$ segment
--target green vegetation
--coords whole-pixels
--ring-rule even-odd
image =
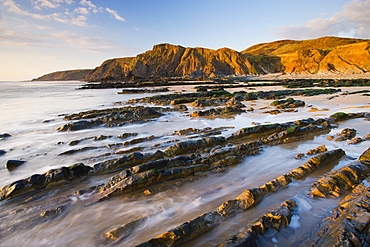
[[[365,93],[370,92],[370,90],[361,90],[361,91],[347,92],[346,92],[341,95],[349,95],[354,94]]]
[[[182,98],[180,99],[176,99],[171,102],[171,104],[175,105],[177,104],[181,104],[190,103],[198,99],[196,98]]]
[[[296,130],[300,128],[300,126],[299,125],[295,125],[295,126],[288,128],[287,131],[288,133],[292,133],[296,131]]]
[[[246,93],[245,96],[245,100],[257,100],[258,98],[257,94],[254,92],[249,92],[251,93]]]
[[[336,113],[331,115],[331,116],[329,117],[334,118],[340,121],[340,120],[344,120],[348,119],[348,114],[343,112],[338,112]]]
[[[290,98],[285,99],[287,100],[278,100],[274,101],[270,104],[271,106],[275,106],[291,102],[292,102],[296,101],[294,99],[290,97]]]

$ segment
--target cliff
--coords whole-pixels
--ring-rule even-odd
[[[203,48],[188,48],[167,44],[154,45],[153,49],[141,54],[134,58],[123,58],[113,59],[106,61],[100,66],[96,68],[84,78],[91,81],[98,80],[106,80],[132,78],[149,78],[172,77],[212,77],[234,75],[247,75],[253,73],[253,67],[246,58],[240,53],[231,49],[225,48],[215,50]]]
[[[65,81],[74,80],[79,81],[84,80],[85,76],[92,70],[87,69],[85,70],[73,70],[61,71],[50,73],[34,79],[31,81]]]
[[[40,77],[35,80],[76,80],[99,81],[111,81],[135,79],[166,78],[174,77],[189,78],[204,77],[209,78],[229,76],[245,76],[255,74],[282,73],[287,74],[362,74],[370,71],[370,40],[332,37],[323,37],[316,39],[299,41],[291,40],[283,40],[255,45],[240,52],[227,48],[223,48],[215,50],[197,47],[193,48],[186,48],[178,45],[164,44],[155,45],[152,50],[147,51],[134,57],[116,58],[105,61],[102,65],[92,70],[56,72]]]
[[[255,45],[241,52],[249,59],[253,61],[254,58],[259,56],[259,63],[251,62],[256,67],[257,73],[275,73],[279,72],[287,74],[318,74],[322,73],[326,74],[330,73],[341,74],[361,74],[370,71],[370,67],[369,40],[331,37],[323,37],[318,39],[300,41],[286,40],[279,41]]]

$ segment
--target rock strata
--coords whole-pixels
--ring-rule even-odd
[[[265,184],[258,188],[248,189],[243,192],[235,199],[226,201],[215,210],[207,212],[166,232],[150,240],[139,245],[141,247],[164,246],[168,247],[173,246],[179,246],[212,229],[218,225],[227,218],[258,204],[268,195],[275,192],[291,183],[293,179],[300,179],[307,176],[311,172],[325,165],[330,161],[338,160],[344,154],[343,150],[338,149],[326,152],[314,157],[308,162],[292,171],[291,173],[283,175]],[[288,200],[282,204],[279,208],[266,214],[248,227],[242,230],[240,235],[233,236],[230,240],[226,240],[221,246],[243,246],[247,243],[254,247],[259,235],[264,234],[270,228],[277,230],[289,224],[292,214],[293,208],[297,206],[294,200]],[[296,170],[302,170],[305,169],[301,176],[296,177]],[[309,169],[304,168],[309,167]]]
[[[310,195],[314,197],[338,197],[344,193],[344,192],[352,189],[356,186],[367,176],[370,170],[369,148],[362,155],[359,160],[339,169],[333,171],[327,175],[322,178],[320,178],[317,182],[313,184],[310,193]]]
[[[338,207],[333,210],[333,215],[325,220],[319,231],[317,232],[315,236],[309,239],[300,246],[366,246],[369,242],[370,202],[370,187],[359,184],[354,188],[352,192],[340,201]]]
[[[273,229],[278,232],[282,227],[286,227],[290,224],[294,209],[297,206],[295,200],[288,200],[284,202],[279,206],[275,209],[270,211],[262,216],[252,223],[248,224],[245,228],[240,229],[238,234],[232,236],[217,246],[220,247],[225,247],[248,246],[258,246],[258,241],[259,237],[264,235],[269,229]]]
[[[57,127],[57,131],[74,131],[91,128],[101,125],[108,127],[119,126],[129,123],[135,123],[144,122],[161,116],[163,114],[149,107],[137,106],[139,107],[127,107],[115,108],[100,110],[93,110],[85,112],[81,112],[77,114],[72,114],[64,117],[65,120],[80,120],[75,122],[67,124],[58,128]],[[92,119],[90,120],[81,120],[79,119]]]
[[[48,187],[63,183],[69,182],[73,180],[79,179],[87,175],[92,168],[81,163],[68,167],[64,167],[50,170],[43,174],[35,174],[28,178],[16,181],[10,184],[6,185],[0,189],[0,200],[7,199],[26,194],[27,193],[44,189]]]

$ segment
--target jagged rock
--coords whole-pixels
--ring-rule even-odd
[[[75,153],[80,152],[91,150],[97,149],[97,147],[82,147],[84,148],[70,150],[60,153],[59,156],[64,155],[70,155]]]
[[[112,229],[105,233],[105,238],[111,240],[117,240],[118,238],[122,238],[121,239],[126,237],[130,234],[137,228],[146,221],[148,217],[142,217],[135,220],[133,220],[127,223]]]
[[[216,145],[220,144],[225,143],[226,139],[223,137],[208,137],[206,138],[193,141],[187,141],[174,144],[176,145],[171,146],[164,150],[164,152],[167,156],[171,156],[181,154],[186,152],[190,150],[196,150],[196,149],[211,145]]]
[[[209,99],[211,100],[203,99],[193,101],[190,105],[192,107],[201,107],[212,106],[216,106],[223,105],[225,102],[219,99]]]
[[[339,203],[338,207],[333,210],[333,215],[324,220],[320,229],[315,236],[310,238],[301,245],[303,246],[367,246],[369,238],[368,230],[369,232],[370,212],[370,188],[366,188],[364,185],[360,184],[353,189],[352,193],[343,198]]]
[[[149,107],[137,106],[135,107],[127,107],[115,108],[99,110],[93,110],[69,115],[64,117],[65,120],[91,119],[92,120],[82,120],[67,124],[56,129],[58,131],[75,131],[95,127],[103,124],[107,127],[121,126],[128,123],[136,123],[145,121],[162,116],[163,114]]]
[[[186,128],[188,129],[177,130],[179,131],[174,131],[173,134],[178,135],[186,135],[198,133],[202,132],[203,131],[198,129],[192,128]]]
[[[3,133],[5,134],[0,134],[0,139],[4,139],[10,137],[11,137],[11,135],[7,133]]]
[[[364,164],[363,165],[360,161],[356,161],[348,165],[337,170],[332,171],[332,172],[315,182],[311,187],[310,195],[314,197],[338,197],[345,191],[352,189],[360,183],[366,174],[370,171],[370,167]]]
[[[43,189],[46,187],[52,186],[56,184],[68,182],[85,176],[89,173],[92,168],[81,163],[80,163],[67,167],[62,167],[57,169],[53,169],[43,174],[35,174],[28,178],[16,181],[7,185],[3,186],[0,190],[0,200],[7,199],[26,194],[26,193]]]
[[[226,104],[227,107],[240,108],[242,108],[247,107],[239,101],[231,100],[232,101],[228,101]]]
[[[67,124],[61,127],[59,127],[55,130],[58,131],[74,131],[91,128],[100,125],[104,123],[101,121],[90,121],[82,120],[84,121],[80,121],[73,123]]]
[[[6,164],[6,168],[10,171],[14,170],[16,168],[21,165],[25,163],[27,161],[17,160],[8,160]]]
[[[185,105],[176,105],[175,107],[174,105],[174,110],[179,111],[188,111],[188,107]]]
[[[248,226],[239,230],[239,233],[229,238],[219,245],[216,245],[220,247],[243,246],[258,246],[257,241],[259,238],[259,236],[263,236],[269,229],[273,229],[278,232],[281,228],[285,227],[290,224],[294,209],[297,206],[295,200],[287,200],[275,209],[265,214],[252,223],[248,224]]]
[[[124,133],[122,134],[117,136],[118,138],[125,139],[132,136],[136,136],[139,134],[137,133]]]
[[[314,149],[310,150],[305,153],[308,155],[314,155],[319,153],[326,152],[327,150],[326,146],[324,145],[322,145]]]
[[[292,177],[291,173],[281,176],[263,185],[259,188],[247,189],[235,199],[229,200],[220,205],[216,210],[205,213],[198,217],[152,239],[137,246],[178,246],[188,241],[205,232],[210,230],[229,217],[260,203],[264,197],[270,193],[276,192],[277,190],[286,186],[292,182]],[[296,207],[296,202],[292,200],[287,200],[280,207],[266,214],[246,228],[241,230],[242,233],[233,237],[219,246],[234,246],[233,243],[238,243],[243,245],[247,243],[251,244],[251,246],[255,246],[259,236],[264,234],[271,228],[277,231],[281,228],[289,224],[292,214],[293,208]],[[340,149],[317,155],[317,165],[312,167],[313,170],[319,167],[321,162],[325,162],[336,156],[345,153]],[[204,221],[205,218],[209,218],[207,222]],[[193,227],[195,223],[198,227]],[[234,242],[238,240],[239,242]]]
[[[197,236],[210,230],[219,224],[221,217],[216,211],[212,211],[206,213],[175,228],[158,236],[158,237],[152,239],[144,243],[137,245],[138,247],[155,246],[179,246],[184,243]]]
[[[359,158],[359,161],[366,163],[370,163],[370,148],[367,149],[367,150],[363,152]]]
[[[280,100],[274,101],[269,105],[274,106],[278,109],[293,108],[301,107],[305,105],[305,102],[300,100],[295,100],[292,98],[288,98],[285,100]]]
[[[345,155],[345,152],[341,149],[335,149],[337,150],[328,151],[324,153],[318,154],[317,156],[313,157],[306,162],[305,163],[305,164],[295,169],[287,175],[295,179],[301,179],[308,175],[310,173],[315,170],[319,167],[326,165],[326,164],[334,161],[339,159]]]
[[[300,153],[296,155],[295,154],[295,159],[301,159],[306,155],[304,153]]]
[[[51,209],[48,210],[41,213],[40,216],[43,217],[52,218],[57,216],[61,214],[67,209],[70,204],[65,204],[67,205],[58,206],[57,208]]]
[[[366,140],[360,137],[356,137],[352,139],[347,142],[347,144],[357,144],[362,142]]]
[[[116,154],[125,154],[135,152],[141,151],[145,148],[141,147],[134,147],[132,148],[131,148],[127,150],[119,150],[114,153]]]
[[[244,110],[239,108],[233,107],[225,107],[221,108],[213,108],[208,110],[202,111],[196,111],[191,113],[190,116],[191,117],[200,117],[213,116],[217,116],[227,114],[236,114],[241,113],[246,111]]]

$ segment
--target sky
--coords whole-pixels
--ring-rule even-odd
[[[74,69],[92,69],[98,66],[104,61],[111,58],[135,56],[151,49],[155,44],[166,43],[188,47],[201,47],[215,49],[226,47],[241,51],[253,45],[284,39],[300,40],[331,36],[358,38],[370,38],[370,0],[312,0],[308,1],[286,0],[138,0],[0,0],[0,81],[10,81],[29,80],[51,72]]]

